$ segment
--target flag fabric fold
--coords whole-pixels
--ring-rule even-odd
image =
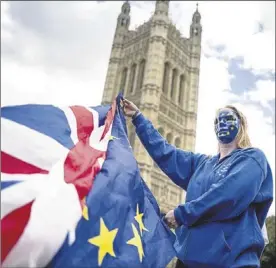
[[[26,105],[1,108],[2,141],[1,162],[1,261],[3,267],[115,267],[165,267],[175,255],[173,246],[174,236],[161,219],[157,202],[141,177],[138,167],[128,140],[125,120],[120,107],[121,94],[110,106],[85,107],[77,106],[62,108],[49,105]]]

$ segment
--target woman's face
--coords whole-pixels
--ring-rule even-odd
[[[236,137],[238,133],[240,126],[240,121],[237,116],[231,109],[227,108],[222,108],[219,112],[215,120],[215,131],[217,138],[221,143],[226,144],[230,143],[235,140]]]

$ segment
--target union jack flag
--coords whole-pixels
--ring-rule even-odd
[[[111,130],[116,108],[116,102],[111,106],[86,107],[80,106],[74,106],[62,108],[49,105],[30,105],[14,106],[1,108],[1,139],[2,143],[1,150],[1,262],[3,267],[45,267],[52,259],[58,251],[68,235],[71,245],[75,239],[75,228],[80,219],[85,212],[85,198],[92,186],[94,178],[98,174],[105,159],[108,143],[111,137]]]
[[[49,105],[26,105],[1,108],[2,143],[1,162],[1,259],[2,267],[43,267],[64,268],[87,267],[120,268],[124,267],[143,268],[164,267],[175,255],[173,244],[175,238],[160,218],[160,210],[154,197],[141,177],[138,166],[128,141],[125,118],[119,104],[123,96],[119,95],[112,105],[92,107],[74,106],[62,108]]]

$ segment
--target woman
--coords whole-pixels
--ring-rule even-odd
[[[219,110],[215,119],[214,128],[219,144],[219,154],[213,157],[180,150],[169,144],[165,140],[132,102],[123,99],[123,106],[125,115],[132,118],[132,122],[136,128],[136,132],[147,151],[165,174],[176,184],[187,191],[185,204],[181,204],[173,210],[168,212],[165,217],[166,221],[170,227],[176,228],[177,239],[175,246],[178,258],[184,263],[185,267],[198,268],[204,267],[208,268],[223,267],[229,268],[252,267],[260,267],[260,258],[264,248],[264,241],[261,230],[273,199],[273,185],[271,169],[264,154],[260,149],[252,148],[247,132],[247,124],[244,115],[234,107],[228,106]]]

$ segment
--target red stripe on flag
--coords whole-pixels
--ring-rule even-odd
[[[72,106],[70,107],[74,114],[77,120],[77,132],[78,138],[79,140],[83,140],[89,138],[94,128],[94,124],[93,115],[90,111],[83,107],[79,106]]]
[[[48,171],[41,169],[33,165],[28,163],[21,160],[2,151],[1,152],[1,172],[9,174],[33,174],[37,173],[48,174]]]
[[[114,118],[116,110],[116,101],[113,101],[111,108],[108,112],[105,122],[105,128],[102,135],[101,140],[105,137],[106,134],[109,130]]]
[[[6,257],[17,242],[18,240],[21,236],[29,220],[33,201],[15,210],[9,214],[1,220],[1,262],[2,264]]]

